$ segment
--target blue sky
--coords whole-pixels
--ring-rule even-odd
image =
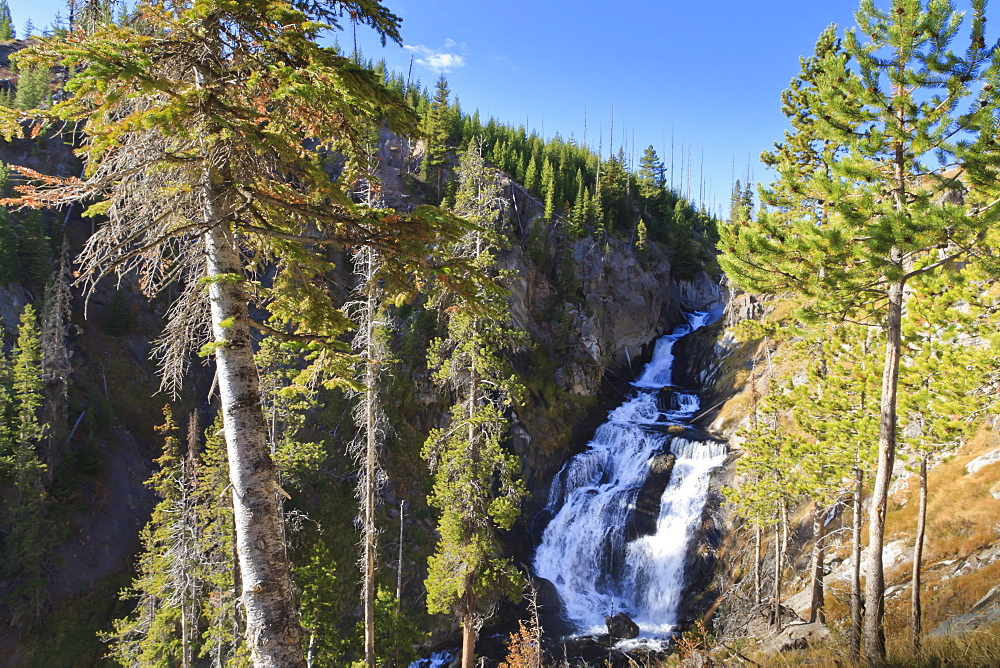
[[[705,173],[704,203],[727,209],[733,175],[740,179],[746,172],[749,157],[755,180],[767,179],[756,157],[781,136],[786,124],[780,112],[780,94],[798,70],[798,58],[809,54],[821,30],[831,22],[850,27],[858,0],[619,0],[615,2],[520,0],[481,2],[473,0],[383,0],[402,20],[403,47],[391,44],[383,50],[369,29],[357,28],[358,43],[367,58],[385,58],[391,68],[406,71],[413,56],[413,76],[431,88],[442,70],[465,109],[542,132],[583,140],[586,119],[586,142],[596,149],[600,138],[604,154],[610,151],[612,108],[614,116],[614,150],[627,143],[626,152],[637,157],[651,143],[669,166],[673,136],[674,186],[686,188],[688,177],[680,172],[681,153],[691,154],[691,195],[699,197],[699,173]],[[48,24],[57,9],[66,14],[62,0],[7,0],[18,27],[30,16],[37,27]],[[339,35],[340,44],[350,49],[354,38],[351,28]]]

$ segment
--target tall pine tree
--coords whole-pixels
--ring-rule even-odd
[[[348,322],[335,308],[325,282],[328,246],[372,245],[403,258],[426,262],[428,238],[457,231],[453,217],[423,207],[406,216],[373,215],[353,204],[344,189],[359,172],[368,128],[382,117],[405,130],[414,120],[407,108],[368,73],[316,41],[349,10],[352,19],[375,28],[381,37],[399,41],[398,18],[376,1],[329,4],[302,0],[229,2],[214,0],[205,2],[139,3],[143,26],[100,24],[92,33],[72,41],[41,40],[24,59],[25,66],[45,66],[57,59],[74,69],[69,97],[50,112],[61,119],[86,120],[85,174],[82,180],[43,178],[25,193],[26,204],[42,207],[90,200],[90,214],[107,214],[107,220],[89,240],[82,257],[82,275],[94,278],[139,268],[149,294],[180,281],[182,294],[169,311],[167,331],[160,347],[168,381],[182,376],[191,344],[212,340],[203,352],[214,355],[222,399],[244,603],[247,611],[247,643],[259,665],[303,666],[301,635],[275,495],[276,471],[268,444],[250,330],[253,325],[320,347],[335,347]],[[348,161],[336,180],[316,160],[316,150],[341,153]],[[251,299],[268,309],[279,325],[267,326],[250,319]],[[270,264],[271,286],[251,290],[250,273]]]
[[[456,400],[446,427],[432,431],[424,446],[423,454],[435,476],[429,503],[440,511],[438,548],[430,559],[426,583],[428,612],[435,613],[453,612],[460,620],[463,629],[462,668],[473,667],[475,640],[485,612],[499,594],[512,594],[520,579],[513,564],[501,554],[498,531],[510,529],[519,513],[519,502],[525,491],[518,477],[519,461],[502,446],[510,413],[521,389],[502,353],[524,337],[507,322],[507,301],[494,283],[482,284],[473,303],[461,298],[446,307],[447,337],[433,341],[427,360],[437,382],[452,391]],[[476,145],[462,156],[455,212],[479,227],[454,246],[451,252],[468,257],[485,272],[495,274],[496,252],[501,240],[497,227],[500,210],[500,190],[496,175],[487,167]]]
[[[965,169],[997,171],[962,145],[982,127],[990,128],[993,102],[976,99],[992,53],[984,41],[985,1],[973,0],[969,46],[961,56],[951,50],[963,21],[947,1],[893,0],[889,11],[879,11],[871,0],[864,0],[857,14],[858,28],[847,31],[842,44],[831,28],[822,34],[813,57],[804,60],[802,72],[783,96],[783,108],[792,126],[784,141],[762,157],[779,175],[763,197],[765,208],[754,222],[726,227],[720,240],[721,265],[740,287],[757,291],[795,290],[811,299],[801,315],[809,319],[859,321],[885,329],[886,341],[881,390],[879,454],[870,515],[864,639],[864,656],[871,665],[884,660],[884,580],[882,552],[887,495],[896,451],[898,374],[905,285],[919,274],[932,272],[972,251],[1000,213],[996,206],[973,210],[942,200],[942,194],[962,188],[955,177],[954,161],[960,156]],[[996,70],[987,70],[993,90]]]

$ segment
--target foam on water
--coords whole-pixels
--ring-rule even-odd
[[[608,421],[599,427],[587,449],[567,463],[553,481],[547,505],[553,515],[537,550],[533,564],[536,574],[552,582],[561,599],[565,614],[581,633],[604,633],[604,617],[623,610],[633,618],[646,640],[629,642],[655,642],[669,637],[677,623],[678,602],[683,591],[683,569],[688,546],[700,519],[707,497],[711,470],[725,461],[725,444],[668,436],[663,429],[649,429],[653,425],[685,424],[701,407],[695,393],[676,391],[670,398],[668,410],[659,408],[659,391],[673,385],[673,343],[708,322],[710,313],[691,313],[688,323],[656,342],[653,358],[634,384],[638,393],[609,413]],[[661,498],[655,533],[627,542],[625,528],[634,511],[636,498],[648,475],[650,461],[668,448],[676,457],[671,477]]]

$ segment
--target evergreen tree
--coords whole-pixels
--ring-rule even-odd
[[[12,217],[7,207],[0,207],[0,284],[5,285],[22,278],[23,272],[20,261],[18,240],[14,230]],[[9,197],[9,167],[4,163],[0,162],[0,197]]]
[[[67,340],[71,312],[70,301],[70,265],[68,241],[64,239],[58,264],[45,288],[44,305],[41,321],[41,338],[42,366],[45,398],[44,405],[44,420],[49,426],[43,449],[43,460],[46,466],[46,486],[50,488],[55,469],[60,463],[63,448],[67,439],[68,385],[72,368]]]
[[[640,168],[638,174],[640,186],[640,194],[644,197],[653,197],[657,191],[662,190],[665,185],[665,168],[662,161],[659,158],[653,146],[649,144],[646,148],[640,160]]]
[[[969,263],[938,275],[925,275],[913,280],[916,288],[907,304],[908,314],[903,333],[905,356],[900,375],[900,394],[901,444],[915,462],[919,485],[911,583],[911,646],[914,652],[920,652],[922,640],[921,576],[928,492],[928,460],[932,457],[943,457],[958,447],[980,424],[976,418],[994,400],[984,389],[1000,364],[997,357],[996,338],[998,314],[988,292],[995,285],[976,263]]]
[[[578,189],[577,194],[570,216],[570,231],[574,236],[579,237],[584,236],[586,232],[586,225],[588,221],[588,207],[589,199],[586,187],[582,187]]]
[[[424,166],[426,180],[433,180],[439,201],[443,196],[443,174],[447,161],[448,156],[450,132],[448,115],[450,92],[446,78],[442,74],[436,83],[435,94],[425,118],[425,128],[424,132],[426,143]]]
[[[5,360],[0,370],[5,389],[0,395],[0,408],[5,414],[0,417],[5,424],[0,432],[0,468],[8,482],[10,493],[3,522],[5,531],[0,546],[0,577],[8,583],[4,598],[15,625],[26,625],[39,620],[45,600],[44,559],[51,540],[46,512],[48,500],[44,485],[45,467],[37,454],[47,428],[40,420],[40,411],[43,404],[40,337],[34,308],[29,304],[22,311],[16,346],[13,352],[13,363],[9,368]]]
[[[647,229],[645,223],[641,217],[637,223],[635,234],[635,238],[634,247],[637,254],[642,257],[646,254],[648,247]]]
[[[734,184],[731,196],[729,218],[727,222],[730,226],[739,225],[743,225],[749,222],[753,216],[753,194],[749,182],[743,187],[738,179]]]
[[[40,184],[23,198],[37,207],[60,205],[83,199],[93,202],[89,214],[107,214],[107,220],[90,239],[81,259],[83,275],[93,278],[139,268],[149,293],[179,281],[184,289],[169,311],[167,332],[160,345],[167,387],[182,376],[191,343],[203,341],[211,312],[212,342],[202,351],[215,356],[226,434],[248,646],[257,663],[300,667],[304,660],[275,491],[276,473],[267,438],[250,329],[249,302],[255,299],[272,314],[272,324],[252,323],[320,350],[336,350],[348,321],[335,309],[325,282],[329,246],[375,245],[398,259],[427,257],[428,239],[456,234],[462,228],[453,217],[421,207],[407,216],[374,216],[352,203],[344,189],[359,172],[367,128],[385,117],[399,129],[412,127],[413,116],[370,75],[315,41],[326,26],[338,27],[343,6],[293,0],[232,2],[213,1],[139,6],[144,26],[106,24],[77,41],[41,40],[22,60],[30,68],[60,60],[75,70],[70,86],[72,95],[54,107],[52,115],[74,121],[86,119],[84,184],[34,176]],[[399,41],[398,18],[377,2],[348,2],[352,18],[371,26],[384,38]],[[317,146],[344,156],[347,164],[335,180],[315,160]],[[249,290],[248,272],[270,265],[271,286]]]
[[[544,219],[548,221],[552,221],[554,216],[555,208],[555,203],[557,195],[554,169],[552,164],[548,159],[543,159],[543,165],[541,179],[541,192],[544,198]]]
[[[874,352],[877,341],[876,332],[848,324],[834,327],[818,327],[805,330],[799,340],[790,346],[791,354],[805,362],[806,380],[787,392],[786,405],[791,409],[795,431],[799,435],[787,461],[793,463],[798,493],[812,503],[813,550],[811,567],[812,593],[809,621],[822,621],[824,602],[823,574],[825,517],[828,511],[842,499],[860,465],[866,473],[874,455],[872,445],[878,432],[877,416],[872,409],[879,400],[879,371]],[[860,554],[860,545],[853,545],[854,549]]]
[[[447,307],[447,337],[433,341],[427,360],[437,382],[453,391],[456,398],[447,427],[431,432],[422,451],[435,476],[429,503],[440,511],[438,548],[429,561],[426,583],[428,612],[435,613],[454,612],[459,618],[463,627],[462,668],[474,666],[474,643],[485,611],[499,594],[513,594],[520,580],[514,566],[500,554],[498,531],[509,529],[517,517],[524,487],[517,477],[520,462],[502,447],[507,415],[521,390],[501,352],[524,338],[506,322],[506,301],[493,285],[482,285],[473,306],[463,298]],[[495,226],[500,212],[500,190],[496,178],[482,159],[476,146],[461,157],[456,212],[480,228],[469,233],[451,252],[467,256],[486,272],[494,271],[496,250],[501,240]]]
[[[629,176],[625,168],[624,162],[625,158],[623,150],[620,150],[618,155],[609,157],[602,170],[598,205],[606,220],[609,229],[630,231],[632,226],[632,216],[630,203],[628,199],[628,186]]]
[[[674,214],[672,222],[671,247],[671,271],[673,276],[682,280],[690,280],[702,267],[698,244],[694,235],[694,226],[692,212],[686,202],[682,200],[674,209]]]
[[[536,193],[540,191],[541,180],[537,166],[537,161],[533,153],[528,159],[524,179],[524,186],[530,191]]]
[[[146,482],[160,499],[141,535],[142,551],[137,566],[137,575],[130,588],[121,593],[122,597],[134,598],[137,602],[134,616],[114,621],[114,632],[106,637],[111,647],[111,656],[124,666],[180,665],[186,668],[192,664],[197,625],[198,582],[193,571],[201,561],[195,550],[197,531],[196,507],[193,502],[193,480],[191,468],[182,452],[178,429],[169,406],[163,406],[165,423],[157,428],[164,441],[162,454],[156,461],[159,470]]]
[[[5,41],[14,39],[15,35],[14,29],[14,25],[7,0],[0,0],[0,41]]]
[[[203,622],[199,656],[210,659],[213,666],[244,665],[248,663],[247,649],[243,639],[243,625],[239,602],[240,596],[239,569],[236,551],[234,520],[232,506],[224,502],[230,484],[222,413],[218,412],[212,424],[204,433],[204,444],[198,456],[197,472],[192,502],[197,510],[197,552],[201,559],[198,570],[202,595],[200,609]],[[188,458],[195,450],[189,445]]]
[[[46,66],[21,68],[15,93],[12,104],[13,108],[22,111],[37,109],[47,109],[50,105],[51,93],[50,86],[51,72]]]
[[[872,665],[884,660],[884,580],[882,550],[887,496],[896,448],[898,374],[905,284],[916,276],[935,271],[973,249],[999,214],[996,206],[971,212],[961,205],[937,202],[942,194],[960,187],[946,168],[949,159],[959,158],[971,174],[996,173],[995,162],[965,149],[968,134],[978,141],[977,128],[989,127],[996,101],[988,96],[986,105],[976,98],[992,53],[983,40],[985,1],[973,0],[970,47],[960,57],[949,48],[963,19],[948,3],[895,0],[885,13],[866,0],[857,14],[859,28],[847,32],[842,46],[831,27],[820,37],[814,56],[803,61],[803,70],[783,96],[783,108],[792,126],[784,141],[761,157],[780,174],[762,198],[766,208],[752,224],[723,229],[720,264],[739,286],[756,291],[796,290],[811,299],[803,318],[862,321],[886,330],[880,413],[879,457],[870,514],[864,646],[865,659]],[[988,70],[989,89],[996,90],[996,70]],[[940,156],[945,166],[934,168],[927,161]]]

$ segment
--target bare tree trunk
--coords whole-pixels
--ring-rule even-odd
[[[856,660],[860,659],[861,651],[862,623],[862,607],[860,574],[861,550],[861,540],[863,485],[863,474],[860,464],[859,454],[854,468],[855,486],[853,493],[852,514],[852,561],[850,602],[851,622],[849,638],[852,659]]]
[[[190,668],[191,662],[191,651],[189,638],[190,634],[189,623],[189,607],[190,603],[187,594],[187,584],[185,581],[184,590],[182,594],[181,609],[182,662],[182,668]],[[185,580],[187,575],[185,572]]]
[[[925,531],[927,500],[927,454],[922,452],[920,460],[919,478],[920,482],[917,528],[914,547],[911,589],[911,646],[914,653],[919,653],[921,649],[922,621],[921,604],[921,574],[923,546]]]
[[[369,668],[376,667],[376,636],[375,621],[377,538],[375,514],[378,480],[380,473],[377,459],[383,420],[379,403],[379,383],[381,355],[380,347],[376,339],[377,317],[379,303],[377,283],[378,258],[375,249],[363,248],[354,253],[359,299],[352,306],[352,314],[358,325],[358,332],[352,344],[364,361],[364,392],[355,413],[355,420],[360,430],[355,446],[362,468],[359,478],[358,498],[362,509],[360,518],[362,551],[361,562],[364,629],[365,664]],[[371,185],[368,184],[368,200],[372,197]]]
[[[462,649],[461,668],[474,668],[475,664],[475,646],[478,629],[476,610],[477,601],[471,586],[469,586],[466,591],[464,606],[465,610],[462,621]]]
[[[813,527],[813,546],[811,564],[811,597],[809,623],[825,622],[823,568],[824,570],[824,533],[823,510],[819,503],[814,503],[812,523]]]
[[[402,581],[403,553],[404,525],[404,500],[400,500],[400,507],[399,520],[400,524],[397,566],[397,576],[396,599],[397,601],[396,614],[399,615],[401,611]]]
[[[462,668],[473,668],[475,660],[474,650],[477,632],[476,615],[476,609],[477,601],[473,582],[467,582],[466,590],[465,612],[462,623],[463,629]],[[478,377],[475,365],[475,356],[473,355],[469,371],[469,385],[468,413],[470,420],[468,427],[468,436],[470,444],[470,451],[475,451],[473,446],[477,436],[474,418],[478,401]],[[473,331],[478,331],[478,322]],[[479,253],[477,237],[477,257]]]
[[[366,367],[365,411],[366,415],[366,449],[364,479],[365,483],[363,528],[364,570],[363,586],[364,592],[365,660],[366,665],[370,668],[376,667],[375,645],[375,583],[376,549],[375,512],[375,501],[377,441],[377,429],[375,412],[377,372],[375,360],[370,358]],[[370,319],[365,325],[368,329],[369,340],[371,340],[373,325]],[[374,297],[369,295],[369,309]]]
[[[895,281],[890,285],[888,293],[888,308],[886,334],[887,338],[881,392],[879,448],[876,475],[872,493],[871,509],[869,515],[869,552],[866,570],[864,639],[864,657],[869,666],[877,666],[885,661],[885,637],[883,624],[884,610],[884,592],[883,551],[885,516],[887,508],[888,493],[894,463],[896,439],[896,418],[898,371],[901,347],[901,330],[903,291],[903,281]],[[890,255],[894,261],[901,261],[901,251],[897,248],[893,248]]]
[[[761,563],[762,529],[758,524],[754,529],[754,547],[755,551],[753,576],[754,580],[754,604],[758,607],[761,605],[762,595]]]
[[[242,582],[242,599],[246,612],[246,641],[256,668],[278,668],[304,666],[299,619],[293,596],[289,565],[286,557],[275,495],[276,471],[268,447],[257,372],[250,335],[242,264],[231,230],[218,209],[213,186],[208,182],[205,195],[205,218],[212,225],[205,234],[212,322],[230,476],[233,493],[235,534]]]
[[[774,617],[773,624],[776,630],[780,632],[782,627],[781,620],[781,604],[780,587],[782,564],[783,557],[780,536],[780,524],[775,526],[774,535],[774,547],[775,551],[774,574],[773,605],[773,613]]]
[[[70,355],[66,342],[67,331],[70,314],[70,303],[68,242],[64,238],[60,256],[59,264],[45,293],[45,301],[42,314],[40,340],[44,398],[43,419],[49,427],[42,443],[42,460],[46,466],[42,476],[46,490],[51,487],[54,473],[60,462],[62,451],[68,440],[68,380],[71,370]]]

